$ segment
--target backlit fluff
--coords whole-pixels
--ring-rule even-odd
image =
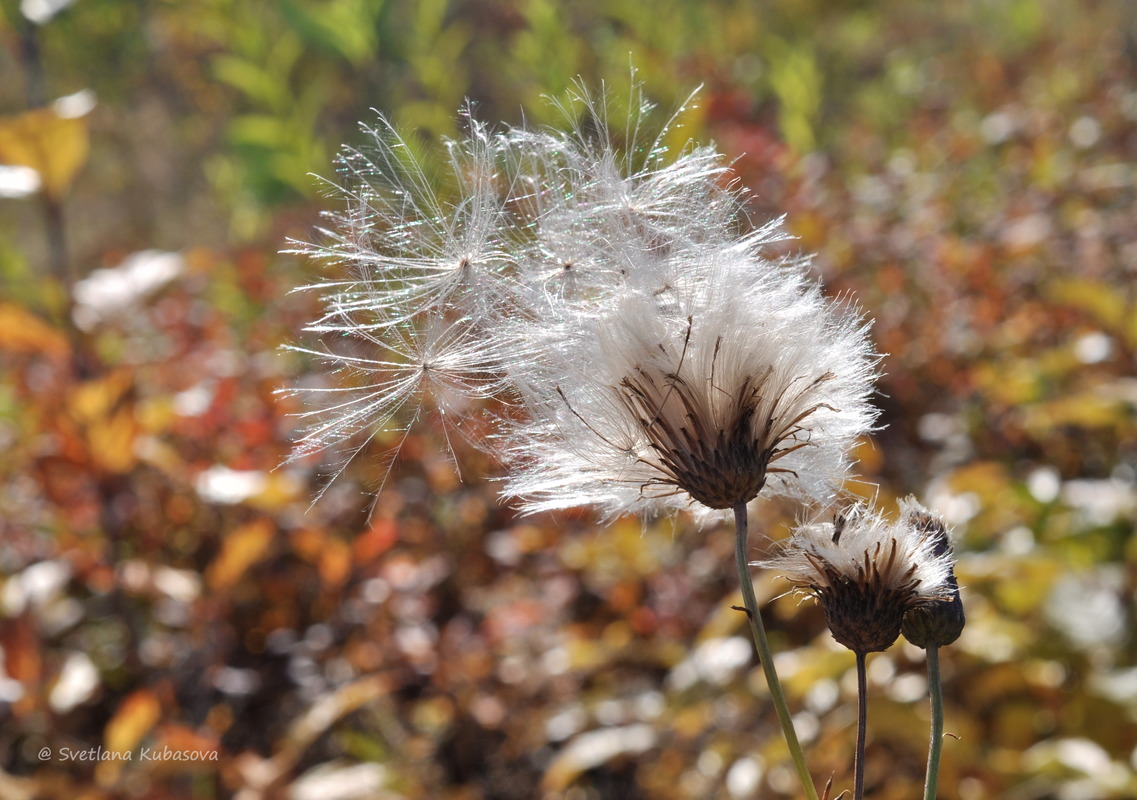
[[[310,332],[354,334],[361,330],[373,330],[410,321],[426,312],[452,314],[459,312],[481,318],[500,305],[509,285],[507,277],[514,260],[518,228],[510,219],[506,204],[509,191],[502,170],[503,147],[501,138],[465,113],[467,132],[462,140],[445,142],[447,157],[435,165],[428,165],[414,141],[402,137],[387,120],[380,118],[378,126],[362,126],[369,143],[363,148],[345,147],[337,160],[339,182],[329,182],[332,193],[343,197],[346,208],[326,215],[332,223],[321,230],[324,241],[315,245],[297,241],[292,252],[313,256],[331,265],[345,267],[348,274],[304,288],[323,292],[327,313],[307,328]]]
[[[297,391],[313,402],[297,454],[346,449],[350,458],[378,431],[405,429],[434,390],[446,395],[432,403],[456,417],[477,400],[506,397],[510,405],[489,442],[508,465],[504,494],[532,511],[589,505],[610,515],[682,508],[725,509],[750,501],[763,489],[820,500],[830,496],[846,475],[849,449],[876,417],[868,402],[876,363],[862,320],[845,305],[826,299],[807,278],[808,260],[770,256],[770,245],[786,237],[779,220],[748,230],[744,194],[733,182],[724,158],[711,147],[690,145],[668,153],[669,126],[653,138],[640,130],[652,109],[635,91],[628,121],[613,125],[607,99],[580,91],[565,116],[574,120],[568,132],[516,130],[494,133],[471,120],[466,138],[449,144],[440,192],[410,144],[385,123],[372,131],[369,151],[346,150],[340,162],[347,210],[334,215],[323,244],[296,247],[350,273],[309,287],[322,293],[326,311],[309,329],[322,344],[297,350],[319,358],[352,380]]]
[[[659,273],[677,278],[653,291],[631,291],[593,317],[572,319],[547,334],[560,342],[542,353],[552,358],[552,368],[521,392],[527,413],[508,436],[516,464],[505,489],[535,510],[593,504],[612,514],[663,507],[725,509],[750,501],[768,484],[773,492],[816,498],[828,496],[845,475],[848,449],[873,420],[866,398],[874,365],[858,318],[823,299],[815,287],[805,283],[799,263],[775,264],[761,258],[758,240],[746,251],[669,253]]]
[[[306,423],[295,443],[293,460],[332,449],[339,455],[338,460],[331,459],[332,478],[375,436],[385,431],[402,433],[389,457],[395,459],[407,433],[428,403],[440,413],[448,439],[475,402],[500,396],[505,388],[499,374],[503,352],[485,340],[484,332],[464,318],[449,320],[437,317],[420,322],[421,328],[410,324],[356,332],[349,351],[344,344],[335,349],[289,348],[324,362],[331,369],[331,382],[307,386],[293,391],[304,394],[311,407],[296,415]]]
[[[913,500],[906,500],[901,520],[894,522],[863,505],[855,505],[829,521],[809,523],[798,528],[773,558],[756,564],[778,572],[795,586],[815,596],[823,607],[831,633],[839,643],[860,654],[888,649],[898,638],[905,613],[952,598],[953,587],[949,582],[952,566],[951,554],[940,547],[936,536],[919,524],[913,511],[929,514]]]
[[[344,209],[326,214],[330,221],[319,243],[295,242],[291,251],[319,259],[333,270],[330,278],[299,289],[320,293],[324,313],[304,329],[318,340],[309,346],[287,348],[318,360],[329,374],[329,380],[294,387],[287,393],[302,397],[307,406],[292,460],[323,454],[329,483],[379,434],[400,433],[390,457],[393,462],[406,433],[429,404],[440,411],[447,435],[478,402],[505,394],[503,357],[525,358],[525,346],[488,333],[515,295],[511,277],[524,228],[512,218],[507,206],[511,187],[503,169],[503,139],[466,114],[467,132],[462,140],[445,142],[447,157],[435,166],[427,163],[415,140],[404,138],[382,117],[376,127],[362,126],[369,144],[359,148],[344,148],[338,160],[339,183],[328,182],[333,194],[342,197]]]

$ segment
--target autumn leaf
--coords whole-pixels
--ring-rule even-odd
[[[1087,278],[1068,278],[1054,281],[1047,288],[1051,299],[1057,303],[1084,311],[1110,330],[1116,330],[1130,317],[1131,309],[1127,309],[1126,296],[1115,287],[1103,281]]]
[[[130,751],[140,743],[144,736],[152,730],[161,717],[161,702],[153,691],[146,689],[139,689],[127,696],[122,702],[104,730],[104,743],[108,751]]]
[[[221,551],[208,568],[206,572],[206,580],[210,588],[217,590],[232,587],[250,567],[262,558],[272,541],[275,533],[275,528],[269,518],[260,518],[239,527],[225,537]]]
[[[353,558],[357,562],[363,564],[371,562],[389,549],[397,540],[398,533],[396,524],[392,520],[377,517],[368,529],[355,538],[352,547]]]
[[[89,446],[93,461],[104,472],[112,474],[124,474],[129,472],[137,461],[134,449],[134,441],[139,427],[130,407],[118,410],[112,415],[89,428],[88,433]]]
[[[352,553],[350,547],[340,539],[329,539],[322,553],[318,567],[321,578],[325,585],[329,587],[337,587],[342,585],[349,577],[352,565]]]
[[[102,380],[87,382],[74,393],[71,406],[73,415],[83,424],[90,461],[102,472],[112,474],[125,474],[133,468],[137,461],[134,444],[140,428],[131,399],[134,377],[128,370],[117,370]]]
[[[87,160],[90,148],[88,123],[85,117],[64,115],[57,106],[42,108],[0,118],[0,163],[15,166],[25,166],[35,170],[41,178],[43,190],[49,197],[58,200],[66,194],[78,172]]]
[[[34,629],[34,623],[26,617],[20,616],[4,621],[0,628],[0,644],[4,659],[4,669],[11,678],[21,683],[28,690],[37,689],[42,671],[43,659],[41,653],[39,640]]]
[[[119,705],[114,715],[104,728],[104,746],[107,752],[128,753],[134,750],[148,733],[152,730],[161,718],[162,710],[161,702],[156,694],[148,689],[139,689],[127,696]],[[110,786],[118,779],[125,761],[112,759],[99,762],[96,771],[96,782],[102,786]]]
[[[61,359],[66,355],[68,348],[66,336],[46,323],[35,315],[17,306],[9,304],[0,304],[0,351],[28,354],[40,353],[55,359]]]

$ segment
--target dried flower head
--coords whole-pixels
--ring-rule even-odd
[[[763,489],[815,499],[827,499],[846,475],[848,449],[872,424],[876,412],[868,404],[877,360],[856,310],[825,298],[807,278],[808,259],[770,256],[774,244],[787,238],[779,219],[746,232],[746,195],[731,183],[725,159],[711,148],[689,146],[668,159],[661,135],[627,150],[646,154],[641,162],[620,153],[611,139],[607,106],[582,92],[585,121],[568,134],[514,134],[535,161],[544,164],[535,194],[543,203],[535,224],[537,241],[574,245],[583,258],[570,258],[574,294],[534,290],[543,301],[509,325],[515,339],[541,343],[534,361],[507,365],[525,414],[515,417],[502,438],[511,469],[504,491],[532,511],[590,505],[610,514],[686,508],[721,510],[749,502]],[[644,105],[627,128],[637,132],[650,107]]]
[[[795,587],[814,595],[821,602],[831,634],[839,643],[859,654],[886,650],[898,639],[905,614],[950,597],[949,577],[951,570],[950,553],[938,549],[936,536],[918,525],[912,511],[920,507],[913,501],[906,501],[904,516],[897,522],[889,522],[883,515],[858,504],[836,515],[831,522],[817,522],[799,527],[774,558],[759,564],[780,571]]]
[[[967,622],[953,566],[949,568],[947,579],[948,595],[935,600],[929,604],[911,610],[905,615],[901,632],[909,642],[921,648],[949,645],[959,638]],[[952,551],[950,535],[942,519],[909,498],[901,502],[902,519],[913,527],[926,533],[934,542],[934,552],[937,557],[945,556],[950,557]]]
[[[522,497],[530,508],[543,509],[589,504],[613,513],[657,507],[726,509],[751,500],[769,483],[776,493],[825,498],[844,477],[848,450],[874,417],[867,401],[874,361],[857,317],[823,299],[816,288],[805,284],[799,264],[773,264],[761,258],[756,243],[753,252],[669,252],[668,259],[682,258],[689,263],[662,265],[679,279],[650,292],[629,292],[617,303],[588,318],[572,320],[555,331],[561,345],[553,352],[555,367],[521,392],[528,414],[511,433],[512,453],[520,463],[507,484],[507,493]]]

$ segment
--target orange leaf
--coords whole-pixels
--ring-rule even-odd
[[[27,688],[34,688],[39,682],[42,665],[42,660],[38,642],[38,637],[31,622],[22,616],[4,622],[0,627],[0,646],[3,650],[4,662],[4,669],[11,678],[23,684]]]
[[[311,563],[317,563],[327,540],[327,534],[323,529],[306,527],[294,531],[291,537],[292,550],[301,558]]]
[[[322,553],[318,568],[322,580],[325,585],[331,587],[341,586],[347,579],[350,573],[352,565],[351,549],[346,543],[338,539],[329,539]]]
[[[104,743],[108,751],[126,752],[133,750],[161,719],[161,702],[155,693],[147,689],[140,689],[125,697],[104,730]]]
[[[113,474],[121,474],[131,471],[137,460],[134,447],[134,443],[139,427],[133,413],[133,408],[121,408],[110,417],[91,426],[88,430],[88,443],[92,458],[96,465],[105,472]]]
[[[17,306],[9,304],[0,304],[0,350],[18,353],[42,353],[58,360],[66,355],[68,348],[66,336],[46,323],[38,317]]]
[[[396,524],[392,520],[377,517],[369,529],[358,536],[353,543],[353,555],[356,561],[362,564],[370,562],[385,552],[396,542],[398,533]]]
[[[275,529],[271,521],[266,518],[260,518],[241,526],[225,537],[221,551],[207,569],[206,578],[208,585],[214,589],[221,589],[230,587],[236,583],[248,568],[264,557],[266,551],[273,540]]]

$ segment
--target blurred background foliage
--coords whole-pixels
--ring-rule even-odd
[[[728,531],[679,519],[598,527],[586,514],[526,519],[497,503],[486,456],[460,449],[461,482],[430,424],[410,437],[381,495],[369,496],[384,468],[380,454],[359,460],[312,509],[318,463],[279,468],[296,424],[277,392],[306,368],[278,352],[315,313],[314,298],[289,292],[321,268],[279,254],[288,237],[310,238],[326,203],[313,173],[329,175],[338,145],[363,141],[356,124],[380,109],[431,147],[454,132],[464,97],[485,121],[557,123],[545,96],[563,97],[574,78],[621,93],[633,63],[650,96],[672,109],[700,84],[699,106],[683,116],[689,136],[716,141],[755,194],[755,218],[783,213],[831,293],[856,296],[886,357],[879,398],[886,426],[860,449],[861,491],[886,503],[914,492],[955,524],[969,628],[944,654],[948,730],[941,787],[944,797],[1079,800],[1137,797],[1137,644],[1133,620],[1137,579],[1137,314],[1133,313],[1137,262],[1137,16],[1129,0],[959,0],[955,3],[694,0],[154,0],[3,0],[0,30],[0,794],[7,798],[386,798],[475,800],[795,797],[795,786],[740,613]],[[853,658],[833,645],[817,609],[757,573],[776,649],[817,783],[851,783]],[[866,771],[872,798],[918,797],[926,751],[927,702],[921,651],[902,644],[870,660],[872,734]],[[92,748],[217,753],[217,761],[93,761],[59,756]],[[755,556],[784,534],[798,509],[758,503]]]

